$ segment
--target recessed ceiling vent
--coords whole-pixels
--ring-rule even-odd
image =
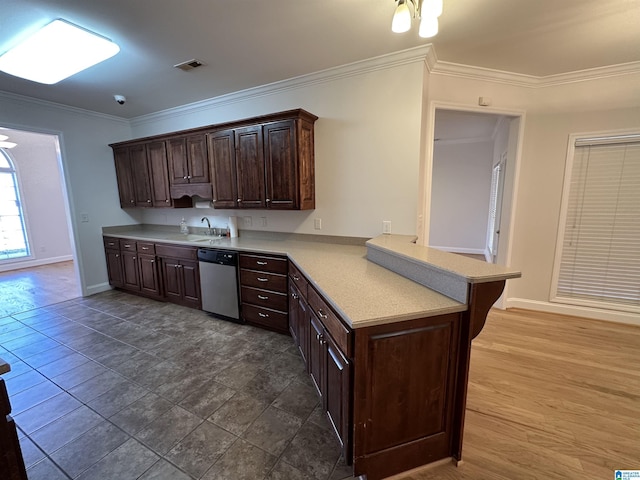
[[[196,59],[192,59],[175,65],[173,66],[184,71],[189,71],[199,67],[203,65],[203,62],[200,61]]]

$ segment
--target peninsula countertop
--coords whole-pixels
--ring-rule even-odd
[[[342,318],[354,329],[370,326],[464,311],[468,308],[466,303],[457,301],[372,262],[367,259],[366,239],[353,239],[346,237],[335,237],[269,232],[241,231],[238,238],[210,238],[199,234],[184,235],[179,233],[176,228],[152,225],[133,225],[131,226],[103,227],[103,235],[138,240],[194,246],[202,248],[214,248],[267,254],[286,255],[304,274]],[[399,236],[399,242],[408,240],[403,236]],[[445,254],[452,255],[453,262],[457,256],[453,254]]]

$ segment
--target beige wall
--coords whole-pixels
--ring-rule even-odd
[[[566,84],[533,87],[512,85],[468,78],[459,78],[436,74],[430,74],[428,101],[456,104],[461,108],[476,107],[479,96],[492,97],[492,109],[522,110],[524,122],[521,154],[515,187],[511,253],[506,262],[522,270],[523,278],[507,282],[506,305],[586,315],[628,321],[623,316],[549,304],[550,292],[566,158],[568,137],[574,133],[636,129],[640,132],[640,74],[631,74]],[[434,128],[426,122],[424,129]]]

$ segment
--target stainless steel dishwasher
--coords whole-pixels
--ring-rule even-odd
[[[202,300],[202,309],[220,318],[236,322],[241,322],[239,314],[239,307],[237,273],[238,257],[237,253],[220,250],[201,248],[198,253]]]

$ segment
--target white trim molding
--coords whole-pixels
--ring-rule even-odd
[[[637,314],[625,312],[601,309],[579,306],[560,304],[542,301],[519,298],[508,298],[505,303],[505,308],[519,308],[529,310],[572,316],[576,316],[599,320],[635,325],[640,326],[640,318]]]
[[[4,272],[52,264],[68,261],[73,261],[73,255],[65,255],[63,256],[53,257],[41,259],[36,259],[22,260],[16,259],[16,261],[5,260],[6,263],[0,264],[0,272]]]

